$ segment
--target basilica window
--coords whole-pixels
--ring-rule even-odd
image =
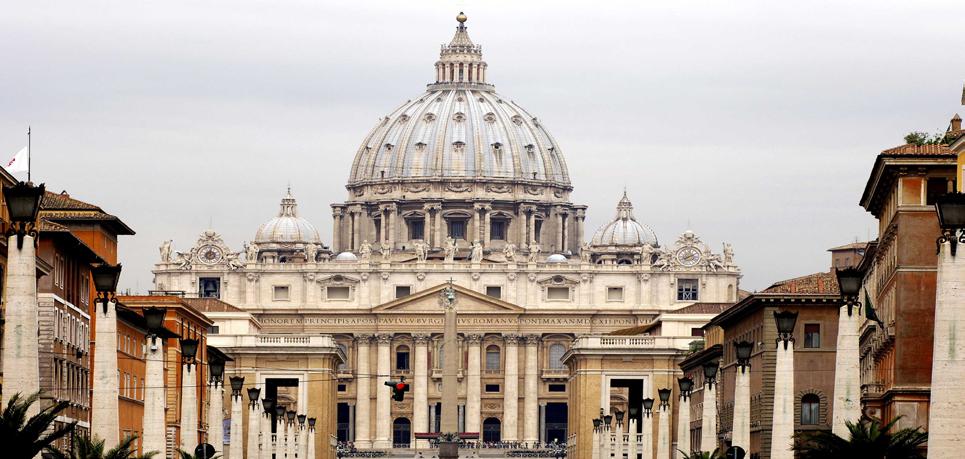
[[[486,286],[486,295],[495,298],[501,298],[501,286]]]
[[[546,296],[547,300],[556,301],[566,301],[570,299],[570,287],[546,287]]]
[[[460,219],[454,219],[448,221],[448,235],[454,239],[466,239],[466,220]]]
[[[410,354],[409,347],[405,345],[401,345],[396,348],[396,362],[395,369],[401,371],[409,371],[410,367],[409,360]]]
[[[425,239],[424,232],[424,220],[420,219],[409,219],[408,222],[409,240],[421,240]]]
[[[677,301],[698,301],[698,281],[695,279],[678,279],[677,296]]]
[[[273,301],[290,301],[290,286],[273,286]]]
[[[501,367],[500,348],[495,345],[491,345],[486,348],[486,370],[494,371],[498,371]]]
[[[566,368],[562,360],[565,353],[566,349],[564,345],[556,343],[558,344],[553,344],[549,347],[548,358],[549,362],[548,362],[550,369],[555,369],[557,370]]]
[[[614,302],[620,302],[624,301],[624,291],[623,287],[607,287],[607,301]]]
[[[203,277],[199,279],[199,297],[204,298],[220,298],[220,278],[209,278]]]
[[[329,286],[325,288],[326,292],[326,296],[328,300],[346,300],[350,299],[350,287],[346,286]]]
[[[490,240],[505,240],[507,231],[508,221],[501,219],[497,220],[491,220],[490,225]]]
[[[411,295],[411,286],[396,286],[395,289],[395,298],[400,298]]]
[[[376,241],[380,241],[382,240],[381,233],[381,219],[374,219],[373,221],[375,232],[375,236],[374,240]]]
[[[542,242],[541,241],[541,233],[543,221],[542,219],[536,219],[534,225],[534,233],[533,237],[536,243]]]

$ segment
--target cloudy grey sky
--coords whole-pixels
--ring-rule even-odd
[[[303,212],[330,241],[330,203],[346,199],[344,186],[356,148],[376,120],[398,104],[417,95],[431,79],[440,44],[451,39],[458,10],[466,11],[471,38],[483,46],[489,77],[499,92],[537,114],[562,146],[575,188],[573,201],[589,204],[589,231],[608,221],[625,185],[636,207],[636,215],[668,243],[689,226],[716,249],[722,241],[733,242],[745,289],[761,289],[776,280],[828,269],[827,247],[875,236],[874,221],[857,204],[876,152],[898,144],[908,130],[942,130],[959,106],[965,69],[961,23],[951,18],[960,5],[954,1],[666,1],[662,2],[472,1],[85,1],[35,1],[6,3],[0,18],[0,154],[5,159],[24,145],[27,124],[34,125],[34,176],[54,191],[66,190],[123,218],[138,234],[121,241],[122,287],[147,291],[159,241],[172,237],[178,249],[187,249],[210,223],[237,250],[274,213],[289,182]]]

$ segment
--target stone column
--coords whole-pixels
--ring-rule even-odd
[[[166,444],[164,365],[163,339],[158,339],[153,342],[149,338],[147,343],[145,357],[145,385],[143,389],[144,396],[143,427],[142,444],[144,452],[157,451],[159,457],[167,457]]]
[[[584,241],[584,233],[585,209],[578,209],[576,212],[576,240],[575,244],[578,248]]]
[[[118,380],[116,303],[112,302],[105,304],[99,301],[93,307],[95,319],[94,375],[92,384],[91,435],[105,440],[105,450],[113,449],[119,442]],[[38,389],[39,385],[28,390],[24,395],[32,393]],[[8,315],[13,311],[13,305],[8,305],[6,309]],[[24,240],[24,254],[27,250],[29,240]],[[33,366],[38,365],[37,360],[33,360]],[[36,348],[36,334],[33,339]],[[5,374],[15,374],[9,370]],[[8,390],[5,384],[4,393]],[[11,330],[8,324],[7,330]]]
[[[546,437],[546,403],[539,403],[539,439],[540,443],[545,443],[548,441]]]
[[[355,428],[356,434],[355,445],[359,448],[366,449],[371,448],[372,444],[370,433],[370,391],[372,382],[371,371],[369,363],[371,335],[359,335],[355,337],[357,362],[355,378],[356,382],[356,411]]]
[[[443,243],[443,237],[442,224],[443,224],[441,212],[441,205],[433,205],[434,213],[434,233],[433,247],[442,247]]]
[[[36,257],[35,238],[29,235],[23,236],[22,248],[18,250],[16,234],[7,237],[7,264],[4,297],[5,295],[3,346],[2,354],[4,371],[2,400],[2,406],[5,408],[9,399],[15,392],[26,398],[41,388],[39,374],[38,313]],[[117,378],[115,370],[111,377],[113,382],[114,408],[114,419],[117,420]],[[113,434],[113,444],[118,443],[116,420],[114,430],[110,431],[108,426],[97,427],[102,433]],[[114,345],[105,342],[103,346],[114,353],[114,365],[116,369],[116,335],[114,335]],[[40,403],[34,403],[27,411],[26,416],[32,416],[40,412]],[[95,357],[101,346],[101,336],[96,336]],[[96,372],[98,363],[95,358],[95,382],[100,383]],[[94,329],[100,333],[99,319]],[[100,317],[101,305],[96,305]],[[109,408],[103,407],[99,411],[105,411]],[[113,304],[108,308],[113,310]],[[95,423],[100,421],[95,417]]]
[[[951,255],[949,242],[941,244],[938,261],[932,372],[928,433],[928,458],[959,457],[965,449],[965,439],[962,434],[965,429],[965,395],[962,390],[961,382],[965,372],[965,311],[962,307],[965,302],[965,290],[962,285],[965,280],[965,262],[962,255],[962,247],[957,247],[956,256]]]
[[[433,431],[428,428],[428,347],[429,335],[425,334],[413,334],[414,348],[414,379],[412,388],[413,390],[413,418],[412,429],[413,433],[425,433]],[[428,440],[418,439],[416,442],[416,448],[424,449],[429,447]]]
[[[690,428],[690,404],[689,395],[681,395],[678,408],[677,437],[677,441],[674,456],[683,459],[691,453]]]
[[[273,450],[273,446],[271,428],[272,425],[271,420],[271,415],[263,412],[261,418],[261,430],[262,434],[260,443],[261,459],[272,459]]]
[[[466,394],[466,431],[481,433],[481,345],[482,335],[476,334],[470,334],[466,336],[468,348],[467,371]]]
[[[637,424],[635,419],[628,419],[628,430],[627,453],[627,459],[636,459],[637,455],[638,446],[637,441],[638,436],[637,433]],[[651,459],[644,454],[643,459]]]
[[[716,385],[712,380],[704,383],[702,418],[702,426],[700,450],[705,451],[713,451],[717,446],[717,426]]]
[[[307,448],[307,452],[305,457],[309,459],[316,459],[316,452],[315,437],[316,437],[314,428],[309,428],[309,431],[306,448]]]
[[[653,421],[652,414],[644,413],[641,417],[641,453],[643,458],[648,459],[653,458],[654,451],[653,442],[653,434],[652,436],[653,427],[652,423]]]
[[[598,429],[594,428],[592,436],[591,455],[591,459],[600,459],[600,447],[601,437],[600,433]]]
[[[232,389],[231,400],[231,408],[229,434],[231,442],[228,448],[229,458],[244,458],[244,449],[245,447],[243,427],[244,409],[243,397],[241,391],[235,393]],[[249,436],[255,431],[249,431]]]
[[[602,428],[601,435],[601,440],[600,455],[602,459],[611,459],[612,443],[612,438],[610,426],[605,424],[600,428]]]
[[[566,215],[563,213],[561,208],[556,208],[557,224],[557,232],[558,251],[563,252],[565,251],[566,244],[565,243],[565,219]]]
[[[305,458],[309,457],[307,448],[308,438],[308,430],[306,425],[299,423],[297,428],[298,434],[298,445],[297,458]]]
[[[471,228],[470,235],[467,239],[470,244],[475,240],[481,240],[481,229],[482,225],[481,224],[479,215],[481,210],[481,204],[475,204],[473,208],[470,227]]]
[[[180,440],[179,445],[180,449],[193,452],[198,443],[198,420],[196,388],[197,380],[196,371],[197,369],[195,364],[182,364],[181,392],[181,397]]]
[[[210,444],[214,447],[217,454],[222,455],[224,451],[223,434],[223,385],[217,381],[213,381],[208,383],[208,399],[209,403],[207,421],[208,426],[206,442]]]
[[[775,372],[771,446],[771,459],[793,459],[794,455],[791,449],[794,431],[794,376],[793,341],[785,344],[779,340],[777,344]]]
[[[260,444],[262,432],[261,428],[262,406],[257,398],[249,402],[248,411],[248,428],[247,451],[243,457],[247,459],[256,459],[260,458]],[[231,439],[233,445],[237,438],[234,429],[234,415],[233,415]],[[231,458],[237,458],[234,451],[231,449]]]
[[[670,448],[670,412],[669,401],[667,406],[662,406],[659,408],[658,429],[656,453],[656,459],[671,459]]]
[[[333,222],[332,245],[332,251],[336,254],[340,253],[341,249],[340,237],[341,233],[342,215],[342,208],[333,208]]]
[[[361,244],[361,226],[362,222],[361,215],[361,209],[359,208],[352,209],[350,214],[352,226],[352,239],[351,250],[358,250]]]
[[[535,221],[536,223],[535,213],[535,209],[529,213],[528,219],[528,223],[529,227],[528,229],[529,237],[527,242],[530,246],[535,243],[537,239],[536,234],[536,228]]]
[[[505,355],[504,374],[503,420],[502,424],[503,432],[501,438],[504,441],[518,441],[518,382],[519,378],[518,371],[518,345],[519,335],[504,335],[505,346],[504,351]]]
[[[377,449],[387,449],[392,447],[390,438],[391,432],[391,414],[390,389],[384,383],[388,381],[391,370],[390,347],[392,338],[392,334],[378,334],[377,339],[377,369],[376,392],[376,434],[373,447]]]
[[[842,305],[839,310],[839,316],[834,378],[834,398],[832,410],[832,433],[843,438],[850,438],[850,432],[846,425],[847,421],[858,422],[861,417],[860,367],[859,332],[860,311],[854,311],[857,307],[852,308],[847,305]]]
[[[295,453],[296,434],[297,425],[293,423],[286,420],[284,423],[285,425],[285,454],[288,459],[295,458]]]
[[[538,403],[538,346],[540,338],[538,335],[526,335],[526,341],[524,383],[524,432],[523,441],[530,443],[536,442],[539,438],[538,425],[539,420],[538,415],[539,406]]]
[[[425,204],[423,207],[424,214],[423,235],[423,242],[432,248],[432,241],[431,234],[433,230],[432,226],[431,211],[431,207]]]
[[[483,225],[483,243],[486,248],[491,244],[491,223],[492,205],[486,205],[482,208],[485,213]]]
[[[387,206],[388,216],[388,232],[387,241],[394,250],[397,239],[397,207],[394,203]]]
[[[623,428],[622,423],[618,423],[615,419],[613,421],[615,426],[614,433],[613,454],[615,458],[619,459],[623,459],[624,443]]]
[[[750,451],[750,368],[738,365],[736,368],[732,436],[732,445],[741,447],[746,451]]]

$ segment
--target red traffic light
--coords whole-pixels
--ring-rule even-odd
[[[399,391],[403,391],[406,390],[407,386],[407,384],[403,383],[396,383],[395,385],[395,389]]]

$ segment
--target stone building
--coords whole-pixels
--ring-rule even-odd
[[[216,298],[230,305],[210,314],[218,331],[210,340],[246,368],[248,378],[268,387],[296,385],[289,393],[301,407],[305,382],[337,359],[336,415],[319,421],[333,423],[336,438],[366,449],[415,445],[415,434],[439,431],[442,312],[437,293],[451,280],[458,294],[460,371],[459,428],[486,441],[542,442],[568,438],[571,372],[562,359],[577,337],[650,324],[660,316],[699,303],[735,302],[740,275],[730,244],[715,252],[692,230],[666,242],[637,219],[628,195],[618,200],[613,219],[593,234],[585,234],[586,207],[569,201],[572,186],[561,147],[534,114],[497,92],[489,81],[481,47],[470,40],[463,15],[459,16],[454,38],[443,46],[427,89],[381,118],[357,151],[347,182],[348,200],[332,205],[334,241],[326,247],[313,224],[300,217],[291,191],[282,198],[280,212],[258,228],[252,242],[235,251],[213,230],[204,231],[195,244],[177,251],[168,240],[161,245],[161,260],[155,267],[155,289],[191,297]],[[668,327],[661,342],[676,343],[671,335],[680,332],[689,343],[691,328],[700,328],[711,316],[680,314],[692,326]],[[384,381],[404,377],[413,385],[404,402],[392,402]],[[283,359],[270,360],[257,352],[266,343]],[[663,355],[664,351],[641,349],[641,354]]]

